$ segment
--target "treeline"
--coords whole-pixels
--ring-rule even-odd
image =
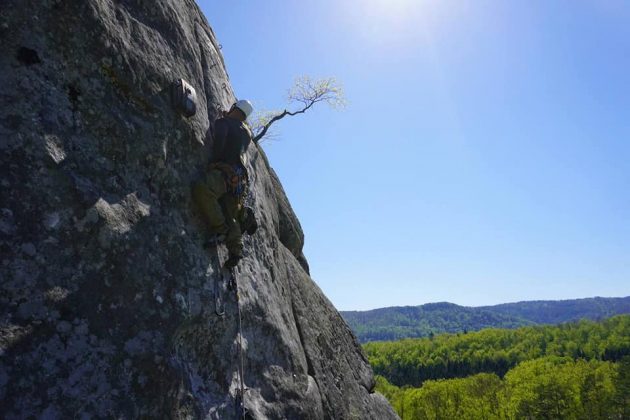
[[[524,319],[486,309],[465,307],[445,302],[411,307],[398,307],[384,308],[367,311],[347,311],[341,313],[359,340],[363,343],[374,341],[395,340],[406,338],[420,338],[443,333],[454,333],[466,331],[475,331],[485,328],[514,328],[536,324]]]
[[[381,308],[367,311],[341,311],[342,315],[361,342],[392,340],[427,337],[434,334],[453,333],[468,331],[476,331],[487,328],[515,328],[534,325],[553,325],[565,322],[573,322],[581,319],[600,320],[613,316],[630,313],[630,296],[622,298],[594,298],[554,301],[529,301],[481,307],[467,307],[445,302],[413,306]]]
[[[583,321],[555,326],[544,326],[524,327],[514,330],[489,329],[467,334],[447,334],[421,339],[406,339],[394,342],[374,342],[365,344],[364,348],[375,373],[387,378],[389,382],[398,386],[408,385],[417,387],[427,380],[459,378],[480,373],[492,373],[501,378],[511,369],[521,362],[549,356],[567,357],[571,359],[583,359],[615,362],[630,354],[630,315],[620,315],[601,322]]]
[[[556,324],[584,319],[597,320],[605,319],[617,315],[626,314],[630,313],[630,296],[619,298],[607,298],[597,297],[593,298],[553,301],[528,301],[513,303],[509,303],[477,308],[483,309],[532,321],[537,324]]]
[[[548,356],[543,358],[523,362],[508,372],[503,379],[493,373],[482,373],[461,379],[426,381],[421,388],[399,387],[389,384],[385,378],[377,376],[377,390],[386,396],[402,420],[441,419],[477,420],[556,419],[572,420],[583,419],[597,420],[604,419],[630,419],[630,356],[617,363],[595,360],[574,359],[567,357]]]

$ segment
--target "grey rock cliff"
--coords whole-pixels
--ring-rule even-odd
[[[193,0],[3,0],[0,11],[0,410],[3,418],[191,418],[234,419],[237,382],[237,304],[235,295],[225,290],[225,317],[215,315],[213,287],[218,268],[201,244],[202,229],[191,208],[189,186],[203,164],[205,152],[203,140],[213,119],[234,100],[219,46],[203,15]],[[397,417],[382,395],[373,392],[373,375],[359,345],[345,323],[308,274],[308,266],[302,253],[303,233],[278,180],[261,150],[252,147],[247,158],[253,175],[252,200],[261,229],[246,241],[246,256],[240,266],[238,279],[245,359],[246,404],[252,419],[388,419]],[[198,113],[190,120],[177,115],[170,106],[169,85],[182,76],[198,90]]]

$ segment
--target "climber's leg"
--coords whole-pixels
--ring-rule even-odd
[[[241,227],[238,221],[239,211],[239,207],[240,207],[238,198],[233,195],[228,193],[221,197],[221,203],[225,213],[225,221],[228,228],[226,235],[226,245],[229,252],[229,263],[226,265],[235,265],[242,258],[243,250],[243,244]]]
[[[253,209],[249,207],[245,206],[241,206],[238,217],[238,221],[240,225],[241,231],[250,235],[254,234],[258,228],[258,224]]]
[[[208,172],[202,179],[194,183],[192,189],[192,194],[195,204],[208,228],[212,234],[225,234],[228,230],[228,224],[221,205],[219,201],[226,192],[226,187],[222,172],[216,170]]]

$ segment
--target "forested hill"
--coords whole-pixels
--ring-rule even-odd
[[[376,390],[386,396],[401,418],[406,420],[425,419],[499,420],[518,419],[588,419],[593,420],[630,419],[630,315],[620,315],[598,322],[585,320],[553,326],[537,326],[514,329],[491,329],[465,334],[449,334],[437,335],[432,338],[406,339],[393,342],[372,342],[364,345],[365,352],[377,375]]]
[[[503,304],[478,308],[492,311],[498,313],[519,317],[540,324],[557,324],[570,321],[576,321],[582,319],[598,320],[611,317],[615,315],[630,313],[630,296],[621,298],[605,298],[599,297],[584,299],[553,301],[529,301]]]
[[[475,331],[487,328],[515,328],[523,326],[542,324],[555,324],[583,319],[600,320],[614,315],[630,313],[630,297],[616,298],[594,298],[554,301],[530,301],[481,307],[467,307],[445,302],[414,306],[381,308],[368,311],[342,311],[341,313],[361,342],[379,341],[426,337],[436,334]]]
[[[386,377],[390,383],[400,386],[406,385],[420,386],[423,381],[430,379],[444,379],[462,377],[484,372],[501,376],[521,362],[547,356],[568,357],[573,359],[582,358],[589,360],[617,361],[626,356],[630,356],[630,315],[621,315],[599,322],[583,320],[579,322],[562,324],[558,326],[542,326],[524,327],[512,330],[500,329],[486,329],[482,331],[465,334],[449,334],[437,335],[432,338],[408,339],[391,342],[372,342],[363,346],[375,373]]]

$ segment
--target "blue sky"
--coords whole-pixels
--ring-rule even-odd
[[[348,106],[340,112],[322,106],[303,116],[278,123],[279,138],[263,145],[306,232],[305,252],[314,279],[340,311],[444,301],[473,306],[524,300],[630,295],[630,4],[626,1],[343,0],[286,1],[198,1],[222,45],[231,82],[238,97],[251,99],[258,108],[283,109],[287,90],[296,76],[335,77],[344,85]]]

